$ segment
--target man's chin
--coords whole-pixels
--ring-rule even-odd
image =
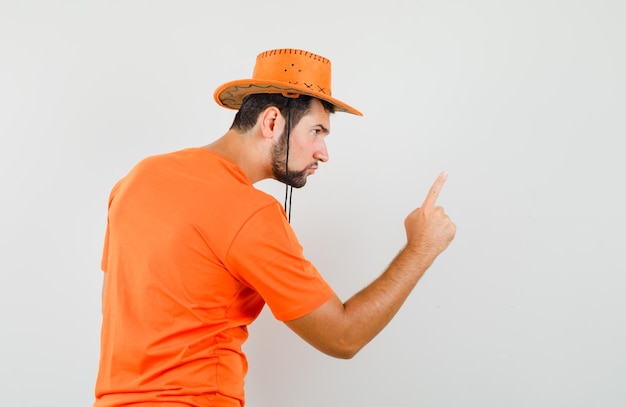
[[[293,180],[293,179],[287,184],[290,186],[294,188],[299,189],[305,186],[307,181],[307,178],[300,178],[302,179]]]
[[[274,179],[284,184],[286,184],[292,187],[297,189],[301,188],[305,186],[307,181],[307,175],[305,174],[301,174],[300,176],[296,177],[290,177],[289,181],[288,183],[284,176],[276,176],[276,174],[275,173],[274,178]]]

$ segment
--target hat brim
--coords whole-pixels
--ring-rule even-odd
[[[353,107],[339,100],[304,87],[277,81],[263,81],[251,79],[247,80],[239,80],[228,82],[217,88],[214,94],[215,101],[221,106],[236,110],[240,109],[244,97],[251,94],[266,93],[281,93],[286,95],[293,94],[298,94],[308,95],[328,102],[335,106],[336,111],[344,112],[354,114],[360,116],[364,116],[361,112]]]

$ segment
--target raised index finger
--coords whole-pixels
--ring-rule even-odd
[[[441,172],[431,187],[423,203],[423,207],[429,207],[431,208],[435,206],[436,201],[443,186],[447,179],[447,172]]]

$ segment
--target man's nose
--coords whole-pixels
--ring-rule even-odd
[[[329,160],[329,156],[327,148],[325,142],[321,142],[320,146],[316,151],[313,157],[317,160],[322,162],[326,162]]]

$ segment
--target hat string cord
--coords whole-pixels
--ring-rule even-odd
[[[290,145],[291,116],[290,99],[287,99],[287,127],[286,144],[287,142],[285,165],[286,190],[285,195],[285,200],[284,207],[287,214],[289,224],[291,220],[291,215],[292,193],[293,187],[289,183],[289,170],[288,166]]]

